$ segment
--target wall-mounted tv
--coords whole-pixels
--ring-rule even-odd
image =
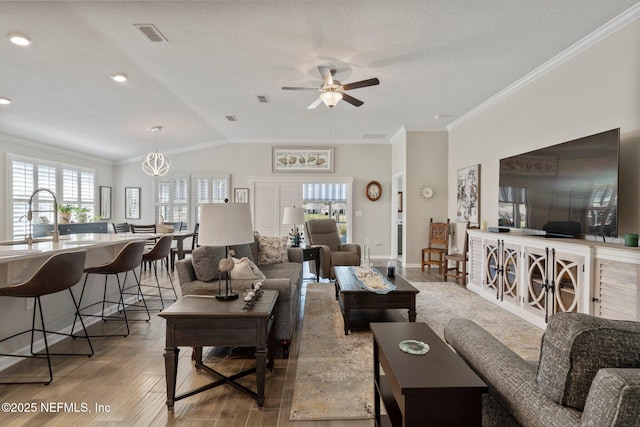
[[[552,237],[577,237],[581,235],[617,236],[618,178],[620,129],[619,128],[499,160],[499,226],[522,229]]]

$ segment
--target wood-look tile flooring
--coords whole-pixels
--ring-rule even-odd
[[[355,427],[374,426],[373,420],[333,421],[289,421],[301,322],[298,326],[288,360],[277,359],[273,372],[267,371],[265,409],[259,412],[254,400],[235,389],[225,385],[176,402],[174,414],[167,413],[164,364],[165,322],[155,311],[150,322],[133,322],[129,337],[93,338],[95,354],[92,358],[59,356],[53,358],[54,382],[49,385],[0,385],[0,402],[12,404],[21,412],[0,412],[0,425],[7,426],[200,426],[232,427],[239,426]],[[206,362],[227,375],[253,366],[254,361],[246,349],[210,349],[206,355]],[[193,367],[190,350],[186,348],[181,350],[178,374],[178,394],[212,381],[207,373],[198,374]],[[23,361],[0,373],[0,380],[7,380],[18,373],[46,374],[46,361]],[[442,281],[440,274],[421,272],[420,268],[401,268],[397,272],[410,281]],[[55,351],[69,348],[85,351],[86,340],[68,340],[56,345]],[[91,326],[90,333],[96,333],[100,328],[113,329],[113,322]],[[255,376],[249,376],[241,380],[247,387],[255,389]],[[302,286],[301,319],[302,321],[306,285]],[[143,272],[143,283],[150,283],[153,279],[148,272]],[[164,285],[170,284],[163,269],[160,275]],[[41,404],[49,405],[49,411],[42,411]],[[34,405],[37,409],[33,412],[25,412]],[[173,280],[177,287],[177,274]]]

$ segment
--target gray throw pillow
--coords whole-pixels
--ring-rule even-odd
[[[207,282],[218,279],[220,275],[219,262],[221,259],[225,257],[225,247],[218,247],[202,246],[193,250],[192,255],[192,262],[196,278],[200,281]]]
[[[542,342],[540,358],[537,374],[537,383],[540,390],[545,396],[554,402],[583,411],[591,383],[600,368],[640,368],[640,322],[610,320],[579,313],[558,313],[550,317]]]

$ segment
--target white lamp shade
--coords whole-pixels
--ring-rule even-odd
[[[198,243],[203,246],[226,246],[250,243],[254,241],[254,234],[251,216],[250,207],[249,203],[210,203],[201,205],[199,228]]]
[[[300,207],[285,207],[283,217],[283,224],[294,225],[301,224],[305,222],[305,212],[304,208]]]

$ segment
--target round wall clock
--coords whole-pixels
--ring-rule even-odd
[[[430,199],[434,197],[435,193],[433,188],[429,186],[423,186],[421,189],[421,196],[426,199]]]
[[[378,200],[381,196],[382,190],[381,184],[379,182],[375,181],[371,181],[367,184],[366,189],[366,195],[369,200],[374,201]]]

